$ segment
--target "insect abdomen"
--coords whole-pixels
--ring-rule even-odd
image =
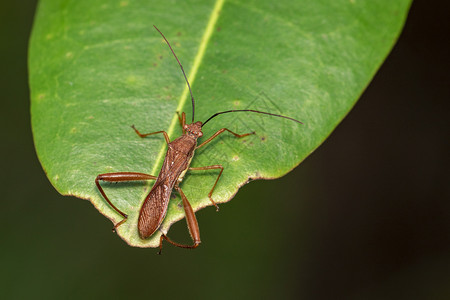
[[[167,186],[164,182],[156,186],[154,186],[148,196],[145,200],[141,208],[139,216],[138,224],[138,228],[139,234],[142,239],[145,239],[151,236],[159,227],[166,214],[168,205],[167,203],[169,200],[172,187]]]

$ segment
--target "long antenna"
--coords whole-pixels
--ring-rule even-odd
[[[209,118],[204,122],[202,123],[202,127],[209,121],[215,117],[221,114],[229,113],[234,112],[251,112],[263,114],[284,118],[289,120],[294,121],[298,123],[303,124],[303,123],[297,120],[286,116],[265,112],[254,110],[245,109],[243,110],[230,110],[216,113]]]
[[[192,103],[192,122],[193,124],[194,120],[195,104],[194,99],[190,85],[184,70],[182,65],[176,55],[169,42],[160,30],[154,25],[153,25],[155,29],[159,32],[164,39],[168,45],[173,54],[177,61],[180,67],[185,79],[191,95]]]

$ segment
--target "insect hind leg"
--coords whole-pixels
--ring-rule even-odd
[[[149,174],[133,172],[117,172],[115,173],[107,173],[98,175],[95,180],[95,184],[103,197],[111,207],[123,217],[121,221],[114,225],[113,232],[115,232],[118,227],[127,221],[128,215],[123,212],[116,207],[109,199],[101,186],[100,181],[113,182],[141,181],[150,180],[154,180],[158,177]]]
[[[183,205],[185,212],[186,220],[189,232],[193,241],[192,245],[181,244],[173,241],[163,233],[160,238],[159,250],[158,254],[161,254],[162,250],[162,246],[163,240],[165,240],[173,245],[177,247],[184,248],[193,249],[199,246],[201,242],[198,223],[194,212],[188,200],[183,192],[180,187],[176,186],[174,188],[178,191],[182,199]]]

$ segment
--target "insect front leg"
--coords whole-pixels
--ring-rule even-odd
[[[163,133],[166,143],[169,144],[170,142],[170,140],[167,133],[164,131],[160,131],[149,133],[143,134],[138,131],[135,127],[134,125],[130,126],[133,128],[138,135],[142,138],[144,138],[150,135],[158,134],[159,133]]]
[[[210,142],[219,135],[225,131],[227,131],[234,135],[235,137],[240,138],[253,134],[255,134],[255,132],[254,132],[243,134],[240,135],[240,134],[235,133],[232,131],[226,128],[223,128],[219,130],[209,138],[201,144],[200,145],[196,147],[196,149],[200,148],[204,146]]]
[[[198,223],[194,212],[190,204],[185,195],[179,186],[173,187],[179,192],[182,199],[184,209],[188,228],[190,234],[193,241],[192,245],[181,244],[173,241],[164,234],[161,235],[160,240],[159,250],[158,254],[161,254],[162,248],[162,243],[164,239],[175,246],[183,248],[188,248],[192,249],[197,247],[201,243]]]
[[[221,176],[224,169],[222,165],[210,165],[212,166],[196,167],[190,167],[189,170],[197,171],[199,170],[203,170],[220,169],[219,175],[218,175],[216,180],[211,190],[208,195],[208,196],[210,200],[216,208],[216,211],[219,211],[219,207],[218,206],[212,198],[212,194]]]
[[[184,127],[186,123],[186,116],[184,112],[183,111],[181,115],[180,115],[178,111],[177,113],[180,124],[180,125],[182,129],[184,135],[185,133],[185,129]]]
[[[156,180],[157,178],[156,176],[150,175],[144,173],[130,172],[118,172],[114,173],[107,173],[98,175],[95,180],[96,185],[103,197],[108,203],[111,207],[124,217],[120,222],[114,225],[113,232],[128,219],[128,215],[120,210],[109,200],[100,184],[100,181],[113,182],[139,181],[152,180]]]

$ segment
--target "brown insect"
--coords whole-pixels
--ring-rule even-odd
[[[101,174],[96,177],[95,183],[104,198],[124,219],[114,226],[114,230],[124,223],[128,216],[120,210],[109,200],[100,184],[100,181],[114,182],[156,180],[152,188],[143,203],[139,213],[138,230],[140,238],[145,239],[153,235],[160,226],[166,214],[172,190],[178,191],[181,197],[189,231],[193,241],[192,245],[181,244],[173,241],[163,233],[160,238],[159,253],[161,253],[163,239],[176,246],[184,248],[195,248],[201,243],[199,228],[194,211],[179,185],[182,181],[187,171],[221,169],[208,196],[213,205],[219,209],[212,197],[213,192],[224,169],[222,165],[213,165],[202,167],[189,167],[194,155],[194,151],[206,145],[223,132],[227,131],[239,139],[255,133],[237,134],[226,128],[222,128],[198,146],[196,141],[203,135],[202,127],[213,118],[221,114],[236,112],[252,112],[284,118],[303,124],[299,121],[285,116],[254,110],[230,110],[216,113],[204,122],[194,122],[194,99],[191,88],[183,68],[169,42],[158,28],[154,26],[164,39],[177,61],[183,74],[190,92],[192,103],[192,124],[186,124],[186,117],[184,112],[178,116],[184,134],[171,142],[165,131],[160,131],[142,134],[133,125],[132,127],[141,138],[160,133],[164,135],[168,148],[162,167],[158,176],[134,172],[122,172]]]

